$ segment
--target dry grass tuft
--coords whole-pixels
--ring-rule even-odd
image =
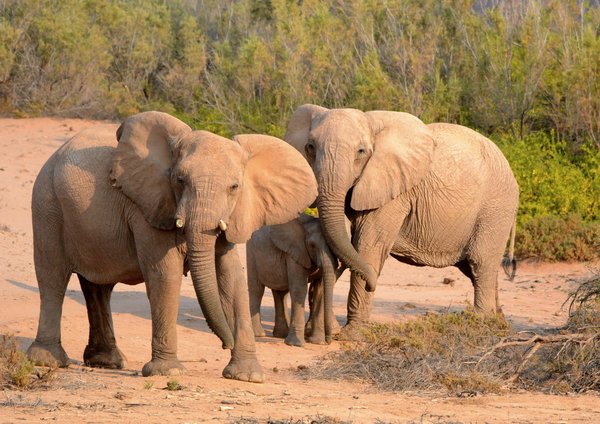
[[[363,331],[366,342],[345,344],[341,350],[324,358],[319,365],[300,372],[312,378],[365,380],[383,391],[440,391],[459,396],[470,396],[481,393],[498,393],[505,389],[517,387],[554,393],[600,391],[600,272],[596,277],[582,285],[572,296],[570,319],[566,327],[542,334],[527,332],[514,332],[501,315],[487,317],[476,315],[470,307],[466,311],[440,314],[428,314],[406,323],[372,324]]]
[[[28,359],[24,353],[18,349],[18,342],[12,335],[0,335],[0,387],[22,389],[29,389],[40,385],[49,383],[53,379],[55,369],[44,367],[35,367],[33,363]]]

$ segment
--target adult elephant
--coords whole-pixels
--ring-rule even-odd
[[[288,222],[316,198],[316,182],[309,166],[294,149],[274,137],[255,135],[239,135],[232,141],[205,131],[195,131],[174,117],[161,112],[146,112],[129,117],[117,131],[118,145],[113,126],[93,129],[78,135],[63,145],[47,162],[36,179],[32,203],[35,266],[41,298],[41,311],[36,339],[28,351],[29,357],[37,363],[67,366],[68,358],[61,344],[60,320],[64,295],[71,273],[77,273],[86,302],[90,331],[83,361],[91,366],[122,368],[126,359],[116,346],[109,301],[115,283],[136,284],[145,282],[152,315],[152,358],[142,369],[143,376],[182,373],[184,368],[177,358],[176,324],[182,273],[189,268],[200,305],[209,326],[227,349],[232,349],[231,360],[222,373],[227,378],[257,382],[263,381],[263,373],[256,357],[246,282],[234,243],[244,243],[260,226]]]
[[[330,109],[308,104],[298,108],[290,119],[285,139],[305,156],[316,174],[318,185],[318,208],[325,235],[334,253],[353,271],[348,301],[348,322],[345,329],[346,333],[369,318],[371,293],[386,258],[390,254],[401,262],[421,266],[445,267],[454,265],[470,278],[474,286],[474,305],[477,311],[488,314],[498,311],[497,274],[510,232],[511,242],[508,258],[514,269],[513,252],[515,216],[518,204],[518,187],[508,163],[498,148],[490,140],[463,126],[439,123],[426,125],[416,117],[406,113],[382,111],[363,112],[355,109]],[[348,237],[344,224],[345,213],[353,223],[352,240]]]

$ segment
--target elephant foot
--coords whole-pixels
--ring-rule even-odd
[[[142,371],[142,375],[145,377],[149,376],[162,375],[183,375],[187,373],[186,368],[176,359],[168,360],[154,359],[144,365]]]
[[[286,326],[287,327],[279,326],[275,326],[273,330],[273,337],[278,338],[285,338],[287,337],[289,332],[289,328]]]
[[[365,328],[366,324],[365,322],[361,322],[351,321],[346,324],[339,332],[336,337],[337,340],[344,341],[364,341],[364,335],[362,330]]]
[[[232,358],[229,363],[224,369],[222,374],[224,378],[256,383],[260,383],[264,382],[264,376],[262,368],[255,356],[251,358],[241,360]]]
[[[294,333],[290,333],[285,339],[285,344],[292,346],[300,347],[304,346],[305,342],[303,337],[299,337],[298,335]]]
[[[126,356],[116,347],[112,347],[87,345],[84,352],[83,358],[86,365],[92,367],[115,369],[123,369],[126,364]]]
[[[318,331],[314,331],[311,335],[306,338],[307,342],[311,343],[312,344],[317,344],[322,345],[326,344],[325,333],[323,332]]]
[[[337,319],[333,318],[332,321],[331,329],[332,335],[336,335],[340,333],[342,328],[337,320]]]
[[[67,367],[70,361],[65,351],[60,343],[48,345],[37,341],[34,341],[32,345],[28,349],[26,355],[35,365],[53,367]]]
[[[258,328],[255,328],[253,329],[255,338],[256,337],[264,337],[267,335],[262,327]]]

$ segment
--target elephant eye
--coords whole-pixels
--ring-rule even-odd
[[[315,147],[313,143],[311,142],[310,142],[306,144],[305,149],[306,153],[308,157],[314,159],[315,155]]]
[[[237,183],[235,183],[231,185],[229,189],[230,192],[233,193],[238,190],[239,186],[239,184]]]
[[[362,156],[363,155],[366,153],[366,149],[361,147],[361,148],[358,149],[358,154]]]
[[[178,183],[182,184],[184,183],[184,179],[183,176],[178,176],[176,179]]]

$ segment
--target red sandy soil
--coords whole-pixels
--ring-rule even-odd
[[[197,303],[189,278],[184,278],[178,322],[179,356],[190,373],[176,378],[183,390],[165,391],[169,377],[141,378],[140,368],[150,358],[151,322],[144,286],[117,286],[112,301],[113,317],[119,346],[128,358],[127,368],[119,371],[87,368],[81,363],[88,327],[84,300],[76,278],[70,282],[64,304],[62,327],[63,346],[74,362],[69,368],[59,370],[51,386],[27,391],[0,390],[0,422],[37,422],[47,420],[66,422],[231,422],[245,418],[245,422],[265,422],[269,419],[310,423],[310,418],[327,417],[359,423],[366,422],[600,422],[600,396],[591,394],[560,396],[526,392],[459,398],[428,394],[404,394],[381,392],[361,382],[309,380],[301,379],[296,371],[299,365],[312,367],[318,358],[339,348],[337,341],[329,346],[308,345],[304,348],[288,347],[280,339],[264,338],[257,342],[258,355],[265,371],[266,383],[256,384],[226,380],[220,375],[229,358],[229,353],[221,349],[217,338],[208,330]],[[34,119],[0,119],[0,334],[14,334],[24,350],[35,338],[39,307],[38,290],[33,267],[30,200],[33,181],[44,162],[59,146],[79,130],[107,123],[66,119],[38,118]],[[372,318],[377,321],[405,320],[425,312],[461,309],[467,300],[472,301],[472,286],[455,268],[440,269],[411,267],[388,259],[378,285]],[[500,297],[505,316],[519,329],[532,329],[561,326],[568,316],[562,304],[576,283],[592,273],[584,264],[525,264],[520,266],[515,282],[501,280]],[[348,276],[346,272],[335,289],[335,311],[340,322],[344,323]],[[263,303],[263,319],[268,332],[272,328],[273,302],[268,292]],[[238,246],[244,261],[245,246]],[[451,284],[443,284],[445,277],[454,280]]]

